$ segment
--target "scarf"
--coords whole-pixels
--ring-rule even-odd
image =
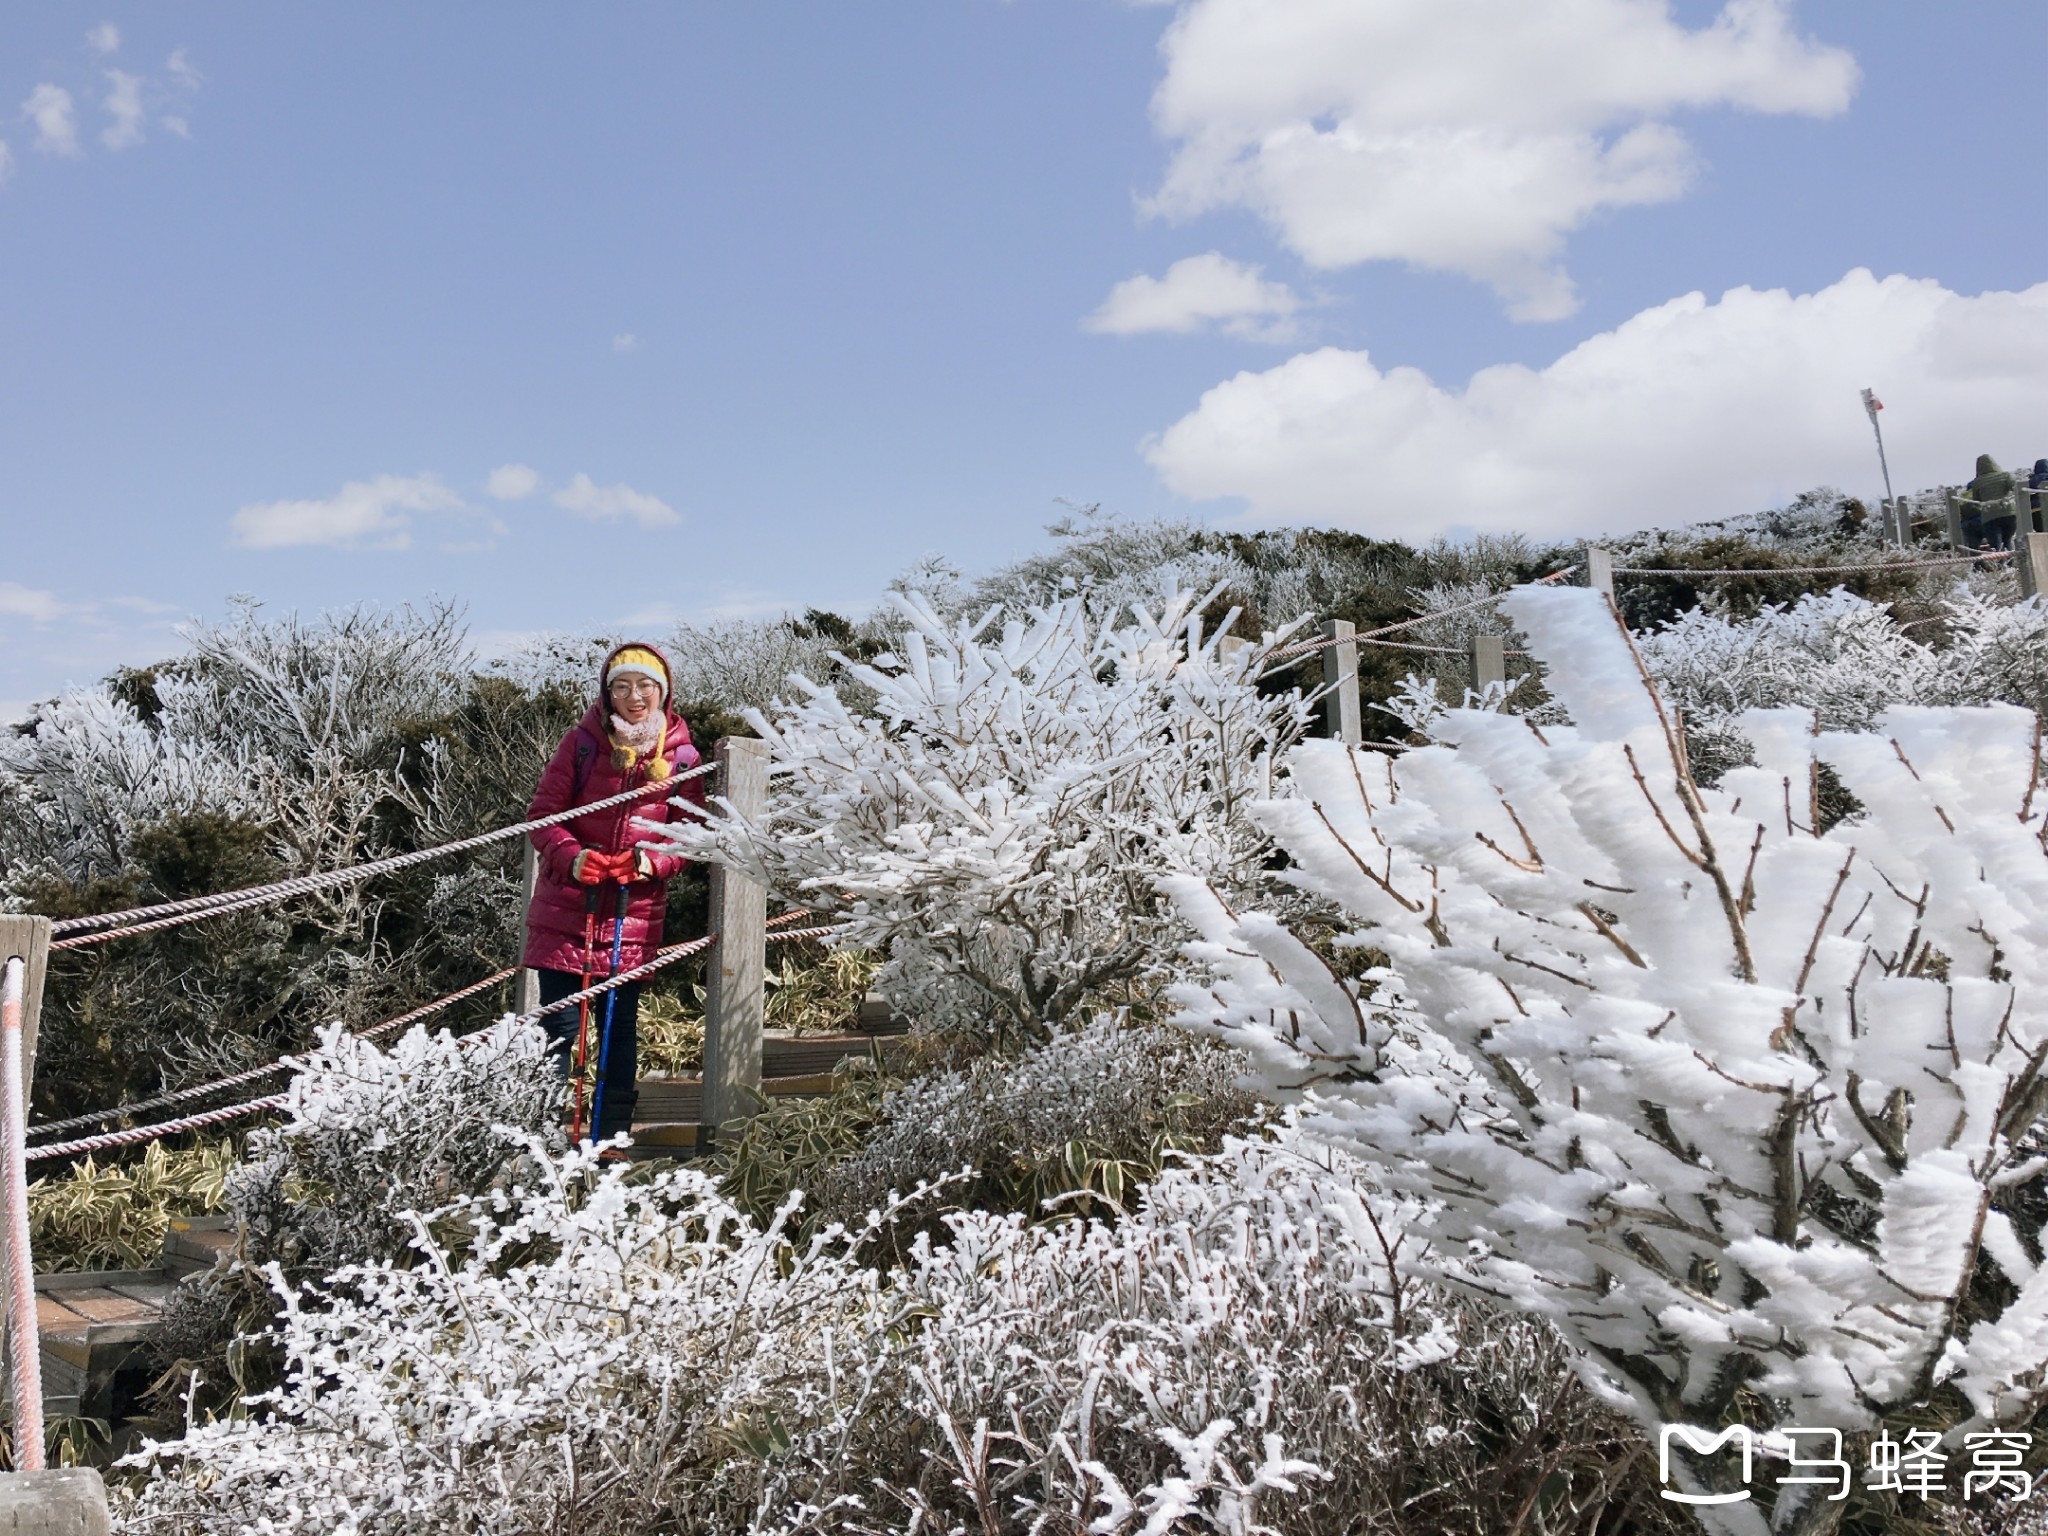
[[[636,764],[644,760],[649,781],[662,781],[670,775],[672,765],[660,755],[666,734],[667,720],[665,711],[653,711],[637,725],[630,724],[617,714],[612,714],[610,735],[612,764],[621,772],[630,773]]]

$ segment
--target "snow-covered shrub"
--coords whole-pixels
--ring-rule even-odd
[[[1552,1322],[1583,1351],[1585,1379],[1647,1424],[1869,1428],[1940,1395],[1955,1435],[2032,1416],[2048,1369],[2048,1272],[2041,1267],[2044,1209],[2028,1139],[2048,1099],[2048,870],[2035,717],[2015,708],[1890,708],[1872,733],[1815,730],[1804,710],[1755,710],[1739,718],[1758,760],[1704,791],[1690,779],[1668,712],[1603,604],[1586,592],[1522,588],[1507,599],[1573,725],[1547,726],[1475,709],[1442,716],[1433,746],[1397,758],[1309,743],[1289,758],[1295,793],[1256,812],[1295,861],[1299,881],[1353,915],[1355,943],[1383,951],[1393,967],[1362,986],[1335,974],[1270,914],[1227,907],[1196,879],[1173,882],[1213,980],[1181,990],[1187,1018],[1245,1048],[1269,1088],[1310,1101],[1312,1128],[1365,1159],[1390,1185],[1434,1202],[1417,1222],[1455,1281]],[[1863,810],[1815,835],[1815,763],[1828,764]],[[1806,1486],[1786,1489],[1767,1518],[1774,1532],[1809,1530],[1829,1512]],[[1756,1504],[1704,1511],[1731,1532],[1767,1529]],[[1709,1488],[1730,1474],[1724,1459],[1684,1474]]]
[[[1688,720],[1723,722],[1748,709],[1796,705],[1812,711],[1821,728],[1841,730],[1869,730],[1884,709],[1896,704],[1954,705],[2006,702],[2033,708],[2048,702],[2048,604],[1995,602],[1977,590],[1959,589],[1942,604],[1947,643],[1939,647],[1901,627],[1887,607],[1838,589],[1763,610],[1745,622],[1702,607],[1637,640],[1644,660],[1668,701],[1685,711]]]
[[[1093,1191],[1120,1203],[1133,1198],[1137,1184],[1157,1172],[1169,1152],[1208,1151],[1257,1113],[1258,1101],[1235,1084],[1244,1064],[1236,1053],[1161,1027],[1128,1026],[1105,1014],[1017,1057],[981,1056],[958,1068],[929,1073],[887,1093],[857,1151],[825,1165],[807,1182],[816,1214],[850,1223],[891,1196],[971,1168],[969,1185],[948,1195],[984,1209],[1008,1209],[1035,1216],[1043,1200],[1072,1191]]]
[[[787,618],[770,619],[739,619],[676,627],[666,645],[674,670],[674,688],[677,699],[707,701],[736,712],[748,709],[768,709],[790,692],[793,674],[826,679],[837,669],[832,657],[839,641],[815,628]]]
[[[559,1147],[562,1086],[539,1027],[504,1022],[462,1039],[417,1025],[385,1049],[331,1026],[304,1059],[295,1062],[283,1124],[251,1133],[243,1163],[225,1179],[224,1200],[244,1238],[239,1250],[199,1284],[180,1287],[165,1306],[166,1331],[157,1344],[167,1363],[223,1379],[216,1362],[229,1358],[236,1378],[259,1379],[250,1342],[233,1343],[268,1320],[264,1267],[299,1280],[358,1262],[392,1262],[410,1258],[416,1212],[429,1212],[519,1174],[534,1148]]]
[[[981,1213],[948,1217],[949,1241],[918,1248],[900,1285],[927,1321],[907,1342],[907,1406],[926,1429],[934,1465],[918,1485],[887,1488],[919,1521],[874,1519],[865,1530],[1009,1531],[1346,1533],[1366,1530],[1497,1533],[1545,1500],[1545,1529],[1592,1529],[1612,1488],[1601,1474],[1620,1451],[1618,1426],[1575,1389],[1549,1330],[1456,1305],[1406,1271],[1416,1204],[1389,1199],[1361,1181],[1359,1163],[1282,1131],[1277,1140],[1230,1140],[1219,1155],[1165,1172],[1127,1219],[1037,1226]],[[1664,1529],[1654,1509],[1639,1530]]]
[[[127,868],[133,838],[139,829],[192,813],[245,811],[252,800],[236,753],[211,738],[171,736],[145,723],[133,705],[103,689],[74,690],[38,707],[20,731],[0,732],[0,872],[8,894],[19,894],[34,875],[54,875],[76,883],[120,875]]]
[[[554,1161],[535,1147],[528,1180],[444,1214],[440,1226],[465,1229],[460,1253],[441,1247],[424,1218],[416,1229],[421,1262],[353,1267],[298,1288],[278,1278],[283,1382],[251,1415],[190,1426],[183,1440],[143,1450],[160,1473],[122,1522],[125,1532],[231,1533],[528,1533],[746,1529],[764,1499],[777,1506],[812,1490],[825,1456],[872,1394],[883,1279],[825,1240],[792,1254],[775,1223],[759,1229],[720,1199],[705,1174],[678,1170],[630,1184],[620,1170],[599,1172],[587,1148]]]
[[[1341,1154],[1260,1139],[1166,1173],[1125,1220],[1038,1226],[980,1213],[951,1216],[952,1238],[886,1271],[859,1261],[859,1236],[830,1229],[791,1245],[782,1219],[756,1225],[694,1169],[637,1178],[575,1152],[419,1227],[420,1263],[361,1267],[284,1293],[282,1385],[247,1414],[200,1424],[135,1458],[154,1473],[121,1517],[128,1536],[268,1533],[630,1533],[1023,1531],[1331,1533],[1370,1529],[1495,1532],[1502,1508],[1597,1503],[1615,1428],[1563,1379],[1545,1330],[1457,1309],[1401,1272],[1413,1206],[1363,1189]],[[461,1227],[459,1251],[435,1238]]]
[[[226,622],[189,627],[182,654],[43,706],[24,734],[0,736],[0,900],[62,917],[247,886],[457,838],[510,821],[523,809],[543,761],[588,695],[587,679],[572,702],[525,692],[504,678],[472,677],[459,615],[446,606],[275,618],[244,602]],[[235,1071],[309,1044],[315,1027],[333,1019],[364,1025],[505,964],[516,944],[518,848],[505,843],[444,864],[53,959],[35,1094],[40,1114],[62,1116]]]
[[[266,1257],[323,1270],[360,1258],[397,1256],[413,1235],[410,1213],[435,1209],[459,1193],[480,1189],[506,1170],[508,1155],[504,1127],[544,1141],[560,1138],[562,1084],[540,1028],[507,1021],[462,1039],[417,1025],[385,1049],[330,1025],[315,1050],[296,1062],[282,1126],[251,1133],[246,1164],[229,1180],[230,1205],[247,1226],[252,1246]]]
[[[417,803],[401,771],[407,726],[446,710],[462,690],[469,657],[460,618],[451,606],[385,611],[364,607],[309,622],[294,615],[267,621],[253,602],[242,602],[227,623],[196,623],[184,629],[185,654],[128,680],[128,687],[76,690],[39,708],[23,733],[0,736],[0,782],[10,813],[0,824],[0,874],[17,891],[24,876],[45,871],[75,882],[123,872],[135,830],[179,816],[225,811],[261,824],[287,860],[302,870],[361,855],[379,841],[378,815]]]
[[[1218,631],[1204,632],[1204,599],[1182,591],[1157,612],[1097,623],[1080,597],[1005,619],[998,611],[950,623],[917,599],[901,598],[898,653],[845,669],[875,700],[857,712],[836,689],[804,683],[807,699],[772,718],[752,716],[771,748],[771,808],[753,824],[729,814],[708,827],[670,825],[680,852],[715,855],[839,924],[834,943],[886,954],[880,985],[903,1010],[942,1030],[1040,1040],[1085,1004],[1158,979],[1179,937],[1147,874],[1175,862],[1231,887],[1256,879],[1266,845],[1241,808],[1269,788],[1274,754],[1299,734],[1305,717],[1299,696],[1260,693],[1261,659],[1277,638],[1225,655]]]

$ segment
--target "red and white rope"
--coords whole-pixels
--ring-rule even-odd
[[[30,1136],[48,1136],[105,1122],[112,1119],[207,1098],[227,1088],[258,1081],[285,1068],[284,1058],[235,1074],[63,1120],[32,1125],[27,1129]],[[434,1014],[500,984],[516,975],[520,967],[510,967],[398,1016],[355,1032],[355,1039],[373,1039]]]
[[[1692,568],[1612,567],[1614,576],[1667,576],[1721,578],[1795,576],[1863,573],[1945,568],[1963,565],[1977,565],[2011,558],[2013,551],[1988,551],[1980,554],[1911,561],[1881,561],[1859,564],[1752,569],[1744,568]]]
[[[1383,648],[1415,652],[1464,657],[1469,656],[1469,648],[1463,647],[1443,646],[1379,639],[1362,641]],[[1529,653],[1524,651],[1507,650],[1502,653],[1507,658],[1525,658]]]
[[[1461,613],[1493,605],[1509,594],[1503,591],[1419,616],[1348,636],[1327,636],[1276,650],[1266,658],[1268,662],[1292,661],[1332,647],[1376,641],[1378,637],[1412,628]],[[1569,576],[1580,567],[1572,565],[1538,579],[1533,585],[1550,584]]]
[[[31,1136],[47,1136],[100,1124],[112,1119],[210,1097],[225,1089],[256,1081],[285,1069],[286,1061],[281,1059],[228,1076],[64,1120],[31,1125],[26,1133]],[[510,967],[407,1012],[356,1032],[355,1038],[368,1040],[381,1037],[494,987],[517,975],[521,967]],[[832,931],[824,927],[766,934],[770,940],[819,936]],[[770,930],[808,915],[809,909],[799,907],[778,915],[765,925]]]
[[[28,1149],[25,1160],[33,1162],[110,1150],[144,1143],[167,1136],[281,1108],[288,1102],[289,1094],[278,1094],[264,1098],[231,1105],[158,1124],[131,1128]]]
[[[496,843],[567,822],[589,814],[669,792],[678,784],[717,771],[715,760],[669,778],[550,815],[450,843],[345,868],[286,879],[269,884],[115,912],[62,919],[52,924],[52,935],[71,935],[122,924],[116,932],[100,933],[88,940],[70,939],[51,944],[53,949],[64,949],[175,925],[149,920],[176,918],[195,920],[198,915],[242,909],[272,899],[329,889]]]
[[[28,1149],[27,1161],[39,1161],[116,1149],[285,1107],[290,1095],[276,1094],[156,1124],[124,1129]],[[717,936],[711,935],[662,949],[653,959],[535,1011],[515,1016],[514,1023],[538,1023],[541,1018],[629,984],[709,947]],[[509,970],[357,1034],[366,1039],[408,1023],[505,979],[513,972]],[[824,937],[837,931],[835,924],[766,933],[768,941],[784,941]],[[101,1119],[143,1107],[154,1101],[142,1101],[92,1118]],[[249,1078],[247,1074],[203,1086],[214,1090]],[[808,913],[797,908],[770,921],[787,922]],[[38,1128],[46,1133],[77,1122],[62,1122]],[[254,1072],[256,1077],[285,1064],[281,1062]]]
[[[27,1195],[24,1117],[25,1104],[23,1034],[26,961],[19,955],[7,957],[0,983],[0,1139],[0,1193],[3,1197],[7,1283],[7,1338],[15,1466],[33,1472],[44,1470],[41,1356]]]

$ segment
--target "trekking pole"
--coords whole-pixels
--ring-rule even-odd
[[[608,1063],[612,1039],[612,1029],[618,988],[604,994],[605,1009],[603,1025],[600,1032],[597,1076],[594,1094],[591,1124],[592,1141],[600,1139],[602,1134],[602,1115],[606,1094]],[[609,977],[618,975],[622,954],[623,926],[628,904],[628,887],[622,879],[618,884],[617,908],[614,922]]]
[[[573,1110],[570,1141],[573,1146],[583,1140],[584,1073],[587,1057],[589,1014],[589,1000],[586,996],[578,1005],[577,1039],[573,1055]],[[587,992],[591,985],[594,972],[594,955],[597,893],[594,888],[585,891],[586,922],[583,951],[584,961],[580,990]]]

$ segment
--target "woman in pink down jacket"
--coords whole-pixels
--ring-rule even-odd
[[[538,876],[527,916],[522,965],[538,970],[543,1008],[581,989],[586,972],[599,980],[609,973],[614,926],[622,927],[620,969],[629,969],[652,957],[662,942],[667,881],[684,867],[684,859],[635,845],[647,834],[634,821],[663,822],[676,815],[667,797],[650,791],[645,799],[588,814],[529,834],[538,855]],[[671,673],[666,658],[650,644],[630,642],[609,654],[601,672],[599,698],[553,752],[529,807],[529,818],[540,818],[668,779],[700,763],[686,721],[671,708]],[[617,989],[604,1089],[604,1123],[593,1128],[598,1139],[629,1129],[636,1100],[638,982]],[[578,1009],[570,1006],[542,1020],[567,1073],[578,1027]],[[591,1002],[589,1052],[595,1062],[604,1018],[604,997]],[[698,777],[675,787],[684,798],[702,805],[704,782]],[[618,919],[620,890],[626,895],[623,924]]]

